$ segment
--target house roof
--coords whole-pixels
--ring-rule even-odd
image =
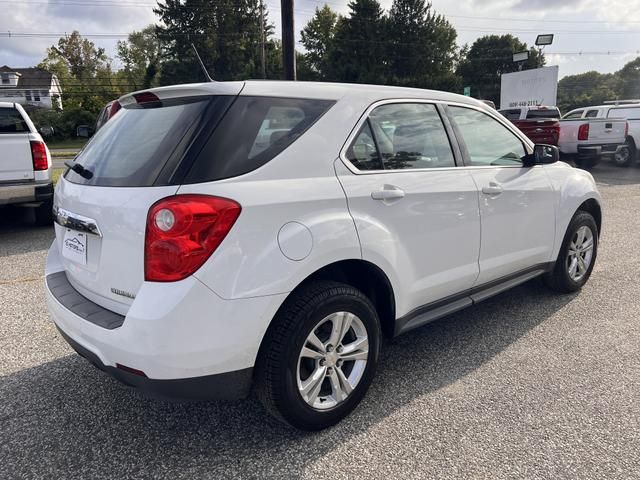
[[[38,68],[12,68],[6,65],[0,67],[0,73],[10,73],[14,72],[20,74],[18,84],[16,88],[25,89],[44,89],[49,90],[51,87],[53,75],[48,71]]]

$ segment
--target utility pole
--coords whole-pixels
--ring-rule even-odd
[[[266,67],[265,32],[265,26],[264,5],[263,0],[260,0],[260,17],[261,39],[261,62],[262,78],[266,80]]]
[[[286,80],[296,80],[295,44],[294,21],[294,0],[281,0],[282,39],[284,76]]]

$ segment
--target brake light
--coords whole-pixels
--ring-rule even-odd
[[[589,125],[590,124],[587,123],[580,125],[578,132],[578,140],[583,141],[584,141],[588,140],[589,136]]]
[[[114,101],[111,106],[109,112],[108,119],[112,118],[122,107],[120,103],[118,101]]]
[[[145,240],[145,281],[168,282],[182,280],[198,270],[222,242],[233,226],[241,211],[241,205],[230,199],[203,195],[185,194],[166,198],[157,202],[150,208],[147,220]]]
[[[46,147],[44,143],[40,141],[30,141],[33,165],[34,171],[43,171],[49,169],[49,159],[47,153]]]
[[[141,92],[143,93],[138,93],[133,95],[133,96],[138,104],[153,103],[160,102],[160,100],[156,95],[151,92]]]

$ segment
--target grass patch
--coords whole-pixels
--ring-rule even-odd
[[[61,169],[54,169],[52,173],[52,177],[54,185],[55,185],[60,177],[64,172],[66,170],[63,168],[59,168]]]
[[[80,149],[89,141],[85,138],[76,138],[78,139],[58,140],[54,140],[46,142],[49,149]]]

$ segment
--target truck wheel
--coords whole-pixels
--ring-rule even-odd
[[[625,146],[617,151],[614,156],[614,163],[619,167],[628,167],[631,165],[633,157],[631,153],[631,149],[628,143]]]
[[[274,319],[261,346],[256,373],[256,393],[268,411],[276,418],[302,430],[320,430],[335,424],[354,410],[364,396],[375,374],[381,337],[379,321],[376,311],[370,300],[358,290],[345,284],[325,281],[318,281],[310,284],[291,294]]]
[[[53,222],[53,203],[51,200],[42,203],[42,204],[34,209],[35,215],[35,221],[36,225],[41,226],[50,226]]]
[[[598,231],[596,222],[590,212],[578,211],[574,216],[567,229],[554,269],[543,277],[548,287],[561,293],[570,293],[580,290],[589,279],[596,260],[598,248]]]

